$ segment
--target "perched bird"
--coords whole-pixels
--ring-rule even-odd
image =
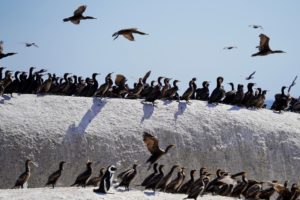
[[[172,175],[175,169],[179,167],[179,165],[173,165],[168,174],[163,177],[158,183],[155,188],[155,190],[158,189],[162,189],[160,190],[166,192],[167,187],[168,185],[171,181]]]
[[[281,89],[281,94],[276,94],[275,96],[275,100],[272,105],[271,108],[273,110],[281,112],[282,110],[286,110],[287,109],[289,104],[291,100],[291,98],[289,94],[285,94],[286,85],[285,87],[284,85]]]
[[[158,170],[157,169],[158,163],[154,163],[153,166],[153,168],[154,172],[147,176],[141,184],[141,186],[146,186],[151,180],[156,174],[157,176]]]
[[[154,163],[165,154],[172,148],[176,146],[173,144],[167,146],[165,150],[160,149],[159,145],[159,141],[157,138],[150,134],[146,132],[144,132],[143,136],[143,140],[147,147],[148,151],[152,154],[148,159],[146,162],[146,163],[150,163],[148,170],[150,169],[152,164]]]
[[[14,52],[6,53],[3,52],[3,41],[0,41],[0,59],[5,58],[3,57],[11,56],[16,54],[18,54]]]
[[[31,175],[31,172],[29,164],[33,164],[33,165],[37,166],[36,164],[29,159],[27,161],[26,159],[25,166],[25,172],[20,175],[17,180],[13,188],[23,188],[24,186],[28,181]]]
[[[96,193],[102,193],[106,194],[109,190],[112,184],[113,179],[114,175],[114,174],[117,169],[114,165],[109,165],[111,166],[108,166],[105,173],[102,178],[98,189],[96,189],[92,190]]]
[[[63,19],[64,23],[65,22],[71,21],[72,23],[77,25],[80,24],[80,20],[92,19],[96,19],[96,18],[89,16],[83,16],[83,14],[85,11],[87,7],[86,5],[82,5],[80,6],[74,11],[73,16],[66,18]]]
[[[187,192],[191,186],[192,186],[195,181],[195,174],[196,170],[191,170],[190,173],[190,180],[187,181],[187,182],[180,186],[179,191],[177,192],[181,193],[185,193],[183,194],[187,193]]]
[[[260,25],[249,25],[249,27],[251,27],[255,29],[259,29],[258,28],[263,30],[263,27]]]
[[[217,103],[221,102],[221,101],[225,96],[225,90],[223,88],[222,83],[224,79],[222,78],[224,77],[218,77],[217,80],[217,86],[213,91],[209,99],[208,103]]]
[[[26,47],[30,47],[35,46],[33,47],[39,48],[39,47],[36,43],[32,42],[34,43],[30,43],[26,42],[25,45]]]
[[[270,38],[267,36],[263,34],[261,34],[259,35],[260,39],[260,43],[258,47],[259,50],[260,51],[254,54],[252,54],[252,57],[257,56],[265,56],[270,54],[279,53],[287,53],[281,50],[271,50],[269,46],[269,42]]]
[[[77,177],[75,181],[71,186],[80,186],[85,187],[87,182],[90,177],[92,173],[92,168],[91,166],[92,162],[88,161],[86,164],[86,170],[79,175]]]
[[[166,191],[172,193],[177,193],[185,178],[185,171],[184,173],[185,168],[183,167],[181,167],[178,173],[176,178],[169,183],[166,188]]]
[[[105,170],[105,168],[101,168],[100,171],[99,175],[96,177],[94,177],[90,179],[89,180],[86,185],[87,186],[92,186],[96,187],[99,186],[101,180],[104,174]]]
[[[124,29],[120,30],[117,32],[116,32],[111,36],[114,37],[115,37],[114,40],[118,38],[119,35],[122,35],[127,39],[131,41],[134,41],[134,37],[133,35],[134,33],[142,35],[149,35],[143,32],[138,31],[137,28],[130,28],[128,29]]]
[[[155,192],[155,189],[157,185],[164,176],[164,172],[162,170],[164,167],[164,165],[160,165],[159,168],[159,173],[153,176],[154,177],[150,180],[149,181],[145,186],[145,189],[153,189]]]
[[[234,88],[234,84],[231,82],[229,83],[227,83],[231,86],[231,90],[225,93],[225,97],[222,102],[225,104],[232,104],[233,101],[235,97],[236,92]]]
[[[124,186],[126,190],[127,189],[128,192],[129,190],[129,186],[132,180],[136,177],[137,173],[137,169],[136,169],[138,165],[136,164],[134,164],[132,168],[132,169],[127,170],[118,175],[118,178],[122,180],[121,181],[118,186],[115,187],[117,188],[123,186]]]
[[[194,83],[196,80],[196,78],[193,78],[189,83],[189,88],[186,89],[186,90],[180,98],[181,100],[185,100],[186,102],[190,102],[189,101],[191,97],[194,93],[196,89]]]
[[[228,46],[223,48],[225,50],[231,50],[237,48],[236,46]]]
[[[209,100],[209,81],[204,81],[203,80],[202,85],[204,87],[196,89],[196,99],[199,100],[205,101]]]
[[[254,78],[255,77],[253,77],[256,72],[255,70],[253,73],[251,73],[247,78],[246,76],[246,80],[250,80]]]
[[[57,181],[61,175],[61,174],[63,170],[63,166],[65,163],[65,161],[61,161],[59,164],[59,169],[53,173],[48,177],[48,180],[45,186],[50,185],[52,185],[53,189],[54,188]]]

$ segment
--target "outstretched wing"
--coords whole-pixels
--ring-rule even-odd
[[[85,11],[87,7],[86,5],[82,5],[78,7],[74,12],[74,16],[82,15]]]
[[[3,41],[0,41],[0,53],[3,53]]]
[[[156,138],[152,135],[146,132],[144,132],[143,139],[144,143],[146,144],[147,148],[151,154],[154,154],[158,152],[159,150],[160,152],[159,146],[159,142],[157,138]]]
[[[143,35],[149,35],[145,33],[137,30],[138,29],[133,29],[132,32],[135,33]]]
[[[259,35],[260,39],[260,42],[259,51],[270,51],[269,42],[270,38],[269,40],[269,37],[263,34],[261,34]]]
[[[252,74],[251,73],[249,77],[252,77],[256,72],[255,70]]]
[[[115,80],[115,85],[119,86],[119,87],[125,84],[127,80],[125,76],[121,74],[117,74]]]
[[[134,41],[134,37],[132,33],[133,32],[130,32],[122,34],[124,37],[131,41]]]
[[[296,82],[295,82],[297,78],[297,76],[296,76],[291,84],[288,89],[288,93],[289,93],[291,89],[295,84],[296,86]]]
[[[143,83],[145,84],[147,80],[151,73],[151,70],[147,72],[144,76],[142,80]]]

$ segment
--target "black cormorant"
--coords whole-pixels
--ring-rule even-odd
[[[83,14],[85,11],[87,7],[86,5],[82,5],[80,6],[74,11],[73,16],[66,18],[63,19],[64,23],[65,22],[71,21],[72,23],[77,25],[80,24],[80,20],[91,19],[96,19],[96,18],[89,16],[83,16]]]
[[[86,170],[79,175],[77,177],[75,181],[71,186],[80,186],[85,187],[87,182],[90,177],[92,173],[92,166],[91,168],[92,162],[88,161],[86,164]]]
[[[63,170],[63,166],[65,163],[65,161],[61,161],[59,164],[59,169],[53,173],[48,177],[48,180],[45,186],[50,185],[52,185],[53,189],[55,186],[57,181],[61,175],[61,174]]]
[[[114,36],[114,40],[118,38],[119,35],[123,35],[124,37],[130,41],[134,41],[134,37],[133,34],[147,35],[149,35],[143,32],[138,31],[137,28],[128,28],[130,29],[125,29],[119,30],[119,31],[114,33],[112,36],[113,38]]]
[[[260,45],[258,46],[259,52],[258,52],[254,54],[252,54],[252,57],[257,56],[265,56],[270,54],[279,53],[285,53],[284,51],[280,50],[271,50],[269,46],[269,42],[270,38],[267,36],[263,34],[261,34],[259,35],[260,39]]]

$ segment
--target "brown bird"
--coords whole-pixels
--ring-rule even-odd
[[[14,52],[6,53],[3,52],[3,41],[0,41],[0,59],[5,58],[3,57],[11,56],[16,54],[18,54]]]
[[[138,165],[136,164],[134,164],[132,168],[123,172],[117,176],[119,177],[117,178],[121,179],[121,181],[118,186],[115,187],[117,188],[123,186],[124,186],[127,191],[129,191],[129,186],[133,179],[136,177],[137,173],[137,169],[136,169]]]
[[[167,146],[165,150],[162,150],[159,146],[159,141],[157,138],[150,134],[146,132],[144,132],[143,136],[143,140],[147,147],[147,148],[152,155],[150,156],[146,162],[146,163],[150,163],[148,170],[150,169],[152,164],[154,163],[165,154],[172,148],[176,146],[173,144]]]
[[[115,37],[114,40],[118,38],[119,35],[123,35],[124,37],[130,41],[134,41],[134,37],[133,34],[136,33],[142,35],[149,35],[143,32],[138,31],[137,28],[130,28],[128,29],[124,29],[120,30],[117,32],[116,32],[111,36],[114,37]]]
[[[47,182],[45,186],[50,185],[52,185],[53,189],[54,188],[57,181],[61,175],[61,174],[63,170],[63,166],[65,163],[65,161],[61,161],[59,165],[59,169],[50,175]]]
[[[26,159],[25,166],[25,172],[20,175],[17,180],[13,188],[23,188],[25,183],[27,183],[27,182],[29,179],[31,175],[31,172],[29,164],[37,165],[35,164],[29,159],[27,161]]]
[[[269,46],[269,42],[270,38],[267,36],[263,34],[261,34],[259,35],[260,39],[260,43],[258,47],[257,47],[259,50],[260,51],[254,54],[252,54],[252,57],[257,56],[265,56],[270,54],[279,53],[287,53],[281,50],[271,50]]]
[[[74,24],[78,25],[80,24],[80,20],[91,19],[96,19],[96,18],[89,16],[83,16],[83,14],[85,11],[87,7],[86,5],[82,5],[80,6],[74,11],[73,16],[66,18],[63,19],[64,22],[66,22],[70,21]]]
[[[91,186],[98,187],[103,176],[105,171],[105,168],[101,168],[100,171],[99,176],[91,178],[87,183],[86,186]]]
[[[85,187],[87,182],[90,177],[92,173],[92,168],[91,166],[92,162],[88,161],[86,164],[86,170],[79,175],[78,176],[76,179],[76,181],[70,186],[80,186]]]

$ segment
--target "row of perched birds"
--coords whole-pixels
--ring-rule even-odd
[[[231,90],[226,92],[222,84],[224,80],[222,76],[217,78],[217,85],[210,95],[209,87],[210,82],[205,80],[202,84],[202,88],[198,88],[196,82],[196,77],[189,82],[189,86],[180,97],[178,93],[179,89],[178,84],[179,80],[174,80],[172,85],[170,84],[171,78],[162,77],[158,77],[157,81],[152,80],[150,84],[147,81],[152,71],[148,72],[135,83],[133,89],[128,86],[126,77],[118,73],[113,82],[112,73],[107,74],[103,84],[99,84],[97,78],[98,73],[93,73],[92,76],[84,79],[75,75],[71,76],[71,73],[65,73],[63,77],[59,77],[54,74],[48,73],[48,78],[44,80],[45,69],[35,71],[34,67],[30,68],[28,73],[26,72],[16,71],[13,76],[12,71],[6,70],[3,74],[4,67],[0,67],[0,95],[16,93],[25,94],[48,94],[74,96],[119,98],[138,99],[144,99],[144,102],[149,102],[154,105],[155,101],[159,99],[168,100],[184,100],[188,102],[192,99],[207,101],[210,103],[221,103],[240,106],[244,106],[248,108],[264,108],[267,90],[263,90],[258,87],[255,92],[253,87],[255,83],[248,83],[246,93],[242,84],[238,84],[236,91],[233,83],[229,83]],[[276,111],[287,110],[296,112],[300,112],[300,99],[292,98],[289,93],[291,89],[295,84],[296,77],[292,84],[288,87],[288,94],[284,94],[287,87],[282,87],[282,92],[275,95],[275,100],[271,108]],[[245,79],[249,80],[252,79],[255,72]]]
[[[146,177],[139,186],[144,187],[145,190],[151,190],[155,191],[159,190],[164,192],[185,194],[189,195],[184,199],[194,199],[208,193],[215,195],[234,197],[241,198],[258,200],[261,199],[269,200],[276,192],[279,200],[296,200],[300,194],[300,188],[295,182],[289,190],[287,180],[282,186],[278,181],[266,182],[258,181],[251,179],[247,179],[247,172],[241,172],[232,174],[224,170],[218,169],[214,178],[211,178],[212,174],[207,171],[207,168],[203,167],[200,169],[199,177],[197,178],[195,169],[190,171],[190,178],[187,179],[185,168],[178,165],[173,165],[170,169],[168,173],[164,172],[165,165],[156,162],[171,149],[176,146],[173,144],[167,146],[166,150],[163,150],[158,146],[159,140],[149,133],[144,132],[143,137],[144,142],[151,155],[146,162],[151,164],[148,166],[153,168],[153,172]],[[113,164],[105,168],[101,168],[98,176],[91,178],[92,172],[92,161],[86,162],[86,170],[78,175],[75,181],[71,186],[80,186],[84,187],[88,186],[99,187],[93,191],[97,193],[107,193],[114,182],[113,177],[117,169]],[[119,173],[117,177],[120,181],[115,184],[115,188],[124,187],[125,190],[130,190],[130,185],[136,177],[138,173],[137,168],[139,165],[135,163],[133,167]],[[13,188],[23,188],[24,184],[28,181],[31,175],[30,167],[30,163],[37,165],[30,160],[26,160],[25,165],[25,172],[20,175]],[[63,171],[65,162],[63,161],[59,163],[59,169],[50,175],[45,186],[50,185],[54,188]],[[175,170],[178,170],[176,178],[172,178]],[[268,187],[263,187],[264,183]]]

